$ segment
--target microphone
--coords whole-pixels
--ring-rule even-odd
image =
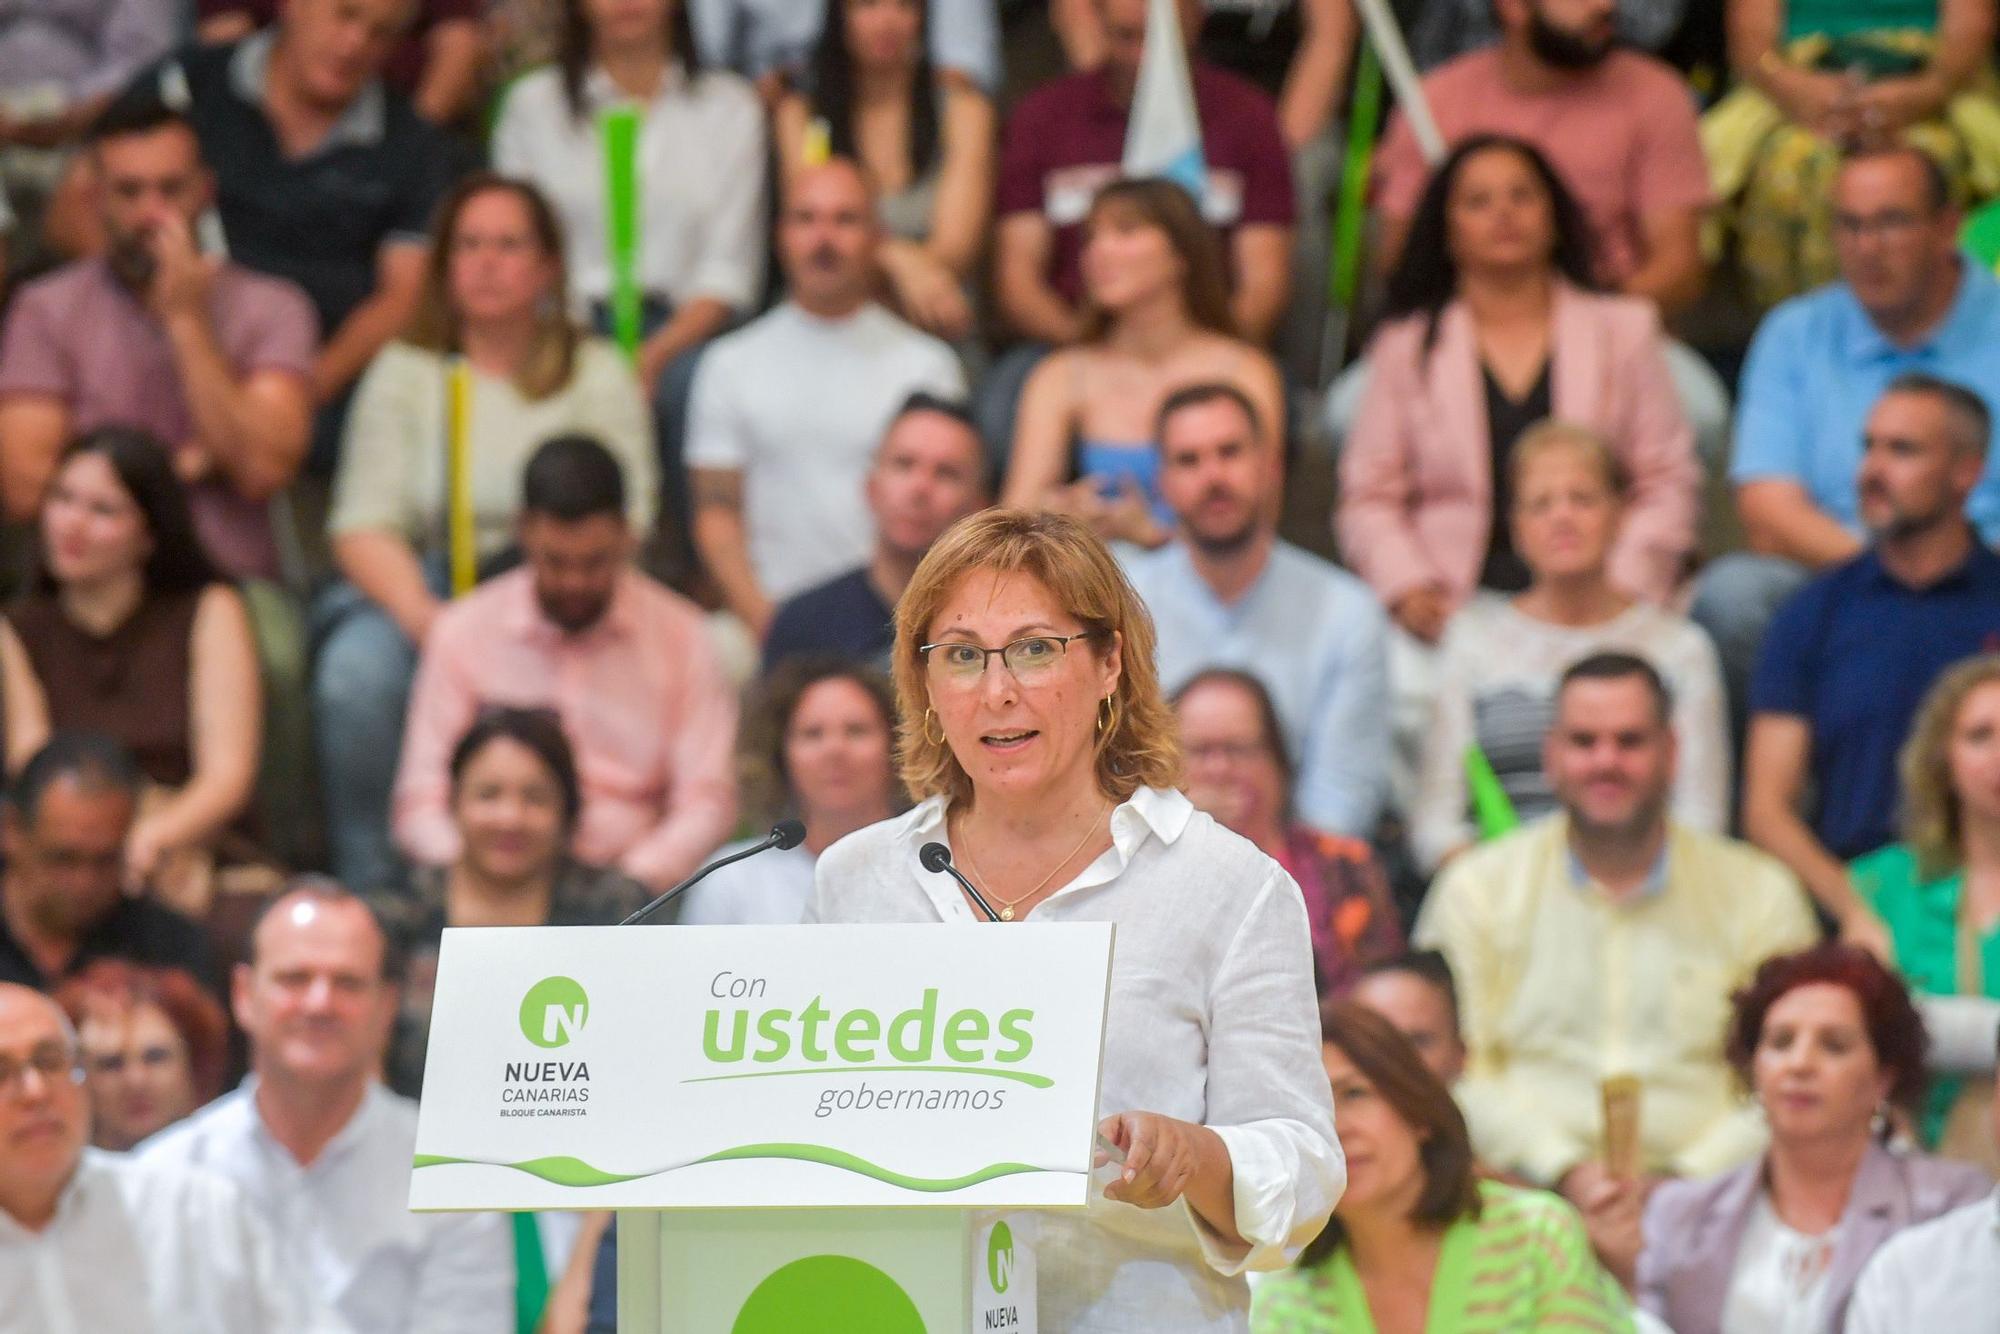
[[[618,924],[624,926],[641,923],[716,870],[774,848],[788,850],[797,846],[804,840],[806,831],[803,822],[797,819],[786,819],[775,825],[764,839],[747,848],[709,863],[649,902]]]
[[[933,873],[946,873],[960,885],[990,922],[998,922],[1000,918],[981,893],[952,863],[950,850],[943,843],[934,841],[924,844],[918,853],[923,868]]]

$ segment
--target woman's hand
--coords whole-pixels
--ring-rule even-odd
[[[1152,1112],[1126,1112],[1103,1119],[1097,1132],[1125,1155],[1120,1177],[1105,1188],[1105,1198],[1147,1209],[1164,1208],[1180,1200],[1189,1190],[1209,1153],[1227,1151],[1213,1131],[1208,1128]],[[1099,1149],[1096,1166],[1112,1160]]]
[[[973,312],[956,275],[946,265],[919,247],[906,243],[882,247],[882,266],[898,306],[911,322],[947,341],[957,341],[972,331]]]
[[[146,893],[167,849],[156,821],[142,816],[133,825],[125,842],[125,890],[129,897],[140,897]]]
[[[1849,105],[1853,123],[1850,133],[1870,142],[1893,138],[1909,127],[1933,118],[1941,111],[1947,98],[1934,79],[1920,74],[1879,81],[1856,90]]]
[[[1862,87],[1849,76],[1789,67],[1772,84],[1770,91],[1773,99],[1790,120],[1829,140],[1850,137],[1860,126],[1855,113],[1855,100]]]
[[[1887,965],[1894,966],[1895,954],[1893,941],[1883,920],[1873,912],[1864,907],[1856,907],[1839,924],[1839,938],[1842,943],[1863,948]]]

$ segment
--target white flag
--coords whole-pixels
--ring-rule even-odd
[[[1204,199],[1207,175],[1199,120],[1175,0],[1150,0],[1144,50],[1129,118],[1121,168],[1126,177],[1165,177],[1184,187],[1199,205]]]

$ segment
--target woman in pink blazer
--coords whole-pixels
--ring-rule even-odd
[[[1536,419],[1554,417],[1595,428],[1610,439],[1632,478],[1631,500],[1609,562],[1612,579],[1635,597],[1662,601],[1679,581],[1694,544],[1700,473],[1691,432],[1670,379],[1658,317],[1651,302],[1593,292],[1587,224],[1572,197],[1538,150],[1518,140],[1485,135],[1463,141],[1433,176],[1388,287],[1388,319],[1369,346],[1369,382],[1341,458],[1337,534],[1345,562],[1371,584],[1402,628],[1421,642],[1435,643],[1449,614],[1478,587],[1517,592],[1527,580],[1503,521],[1505,459],[1515,437]]]

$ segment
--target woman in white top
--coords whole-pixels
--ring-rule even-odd
[[[1529,587],[1518,595],[1479,593],[1450,619],[1441,643],[1435,716],[1425,736],[1413,833],[1419,859],[1435,867],[1476,840],[1467,782],[1468,750],[1477,745],[1520,820],[1536,818],[1556,805],[1543,773],[1541,745],[1553,718],[1556,687],[1566,667],[1596,651],[1634,652],[1652,662],[1670,687],[1679,756],[1673,798],[1674,818],[1699,830],[1720,831],[1726,825],[1729,785],[1725,703],[1716,651],[1704,632],[1684,617],[1626,595],[1607,573],[1629,490],[1625,469],[1607,440],[1588,427],[1549,420],[1525,431],[1509,456],[1512,544],[1531,575]]]
[[[792,815],[804,821],[805,841],[790,849],[774,849],[719,870],[690,890],[680,902],[677,920],[681,925],[792,924],[800,921],[814,888],[814,868],[822,851],[851,832],[886,819],[905,804],[893,767],[895,704],[891,685],[879,670],[835,657],[802,656],[785,660],[761,681],[743,719],[738,749],[744,807],[758,831]],[[747,839],[723,848],[718,856],[739,851],[759,840]]]
[[[1037,1247],[1040,1327],[1075,1334],[1171,1329],[1178,1334],[1240,1334],[1248,1328],[1247,1268],[1275,1268],[1292,1259],[1327,1219],[1345,1180],[1328,1087],[1315,1062],[1317,1026],[1307,927],[1299,889],[1271,858],[1195,809],[1180,792],[1175,720],[1157,685],[1151,620],[1101,541],[1071,517],[998,508],[961,520],[926,555],[898,605],[893,661],[899,706],[901,776],[919,804],[908,814],[850,835],[822,855],[808,921],[982,923],[955,882],[921,868],[918,849],[937,839],[1005,921],[1115,921],[1118,936],[1107,1010],[1099,1132],[1126,1155],[1122,1168],[1101,1163],[1086,1213],[1047,1215]]]
[[[416,314],[402,339],[382,349],[359,383],[348,419],[327,526],[341,581],[322,595],[314,613],[321,644],[312,692],[336,873],[344,883],[373,887],[391,882],[396,862],[385,824],[415,652],[450,591],[447,570],[452,528],[452,423],[462,408],[466,440],[464,479],[474,557],[482,567],[506,554],[511,545],[524,467],[536,448],[556,434],[583,433],[601,442],[622,465],[632,529],[643,534],[651,524],[658,491],[651,422],[637,383],[614,345],[582,334],[560,304],[565,277],[560,230],[546,201],[530,184],[477,173],[458,184],[440,207]]]

